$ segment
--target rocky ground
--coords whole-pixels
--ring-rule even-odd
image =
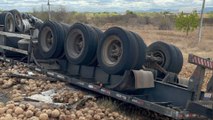
[[[30,70],[26,67],[22,65],[11,65],[7,63],[1,62],[0,63],[0,120],[59,120],[118,120],[130,120],[131,118],[122,114],[117,110],[113,109],[113,107],[107,107],[101,102],[95,99],[86,99],[86,101],[82,102],[84,104],[76,104],[87,96],[88,94],[81,91],[76,90],[72,90],[62,82],[52,82],[48,80],[46,76],[37,73]],[[56,103],[67,104],[60,106],[43,102],[40,102],[27,99],[29,96],[42,93],[49,90],[55,90],[56,92],[52,97],[53,102]],[[18,75],[29,75],[34,77],[28,78],[21,76],[15,76]],[[69,105],[70,107],[65,106]]]

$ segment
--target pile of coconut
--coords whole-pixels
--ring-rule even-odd
[[[47,76],[40,74],[27,68],[26,66],[19,64],[12,65],[4,62],[0,62],[0,87],[1,93],[0,102],[0,120],[126,120],[130,119],[119,112],[109,107],[98,104],[96,99],[90,99],[84,102],[81,106],[75,107],[58,106],[54,106],[44,103],[36,101],[28,101],[24,100],[29,96],[41,93],[45,91],[53,89],[57,91],[58,90],[65,89],[56,93],[52,97],[54,102],[59,103],[64,103],[68,104],[73,105],[84,98],[88,94],[78,90],[70,90],[68,86],[67,86],[62,82],[52,82],[50,79],[49,81]],[[34,77],[28,78],[20,76],[13,76],[16,75],[29,75]]]

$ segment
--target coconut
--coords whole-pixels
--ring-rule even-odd
[[[12,114],[13,113],[13,109],[7,109],[6,112],[8,114]]]
[[[39,120],[39,118],[35,116],[34,116],[30,118],[28,119],[30,120]]]
[[[95,116],[94,114],[94,119],[96,120],[100,120],[101,119],[100,115],[96,114]]]
[[[1,114],[5,113],[6,109],[5,107],[1,108],[0,109],[0,114]]]
[[[76,115],[74,114],[72,114],[70,115],[71,119],[76,119]]]
[[[26,109],[26,105],[24,104],[20,104],[19,107],[21,107],[23,110]]]
[[[47,109],[45,112],[49,115],[47,116],[51,116],[52,112],[52,110],[51,109]]]
[[[88,114],[86,116],[87,119],[92,119],[92,115]]]
[[[17,116],[19,117],[17,118],[23,119],[25,117],[23,116],[25,115],[21,114]]]
[[[119,118],[119,114],[117,112],[113,112],[112,115],[113,116],[117,118],[118,116]]]
[[[35,107],[36,106],[34,106],[30,104],[29,103],[28,110],[34,111]]]
[[[86,118],[81,116],[80,118],[79,116],[79,120],[88,120]]]
[[[56,109],[52,111],[51,115],[54,119],[55,118],[59,117],[60,113],[59,110]]]
[[[49,118],[47,114],[45,113],[41,113],[39,117],[40,120],[48,120]]]
[[[59,120],[68,120],[66,115],[62,114],[59,116]]]
[[[6,114],[3,120],[13,120],[13,118],[11,114]]]
[[[32,117],[34,113],[30,110],[27,110],[26,113],[26,117],[28,118]]]
[[[78,117],[83,116],[83,114],[81,110],[80,110],[76,112],[76,114]]]
[[[16,107],[15,109],[15,113],[18,114],[16,115],[23,114],[24,111],[23,110],[21,107]]]

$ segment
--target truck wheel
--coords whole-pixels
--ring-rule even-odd
[[[64,44],[65,50],[65,54],[67,58],[67,60],[71,63],[81,65],[90,65],[92,61],[95,61],[97,46],[99,39],[97,31],[95,30],[91,27],[87,25],[80,23],[75,23],[75,24],[71,26]]]
[[[147,53],[148,55],[152,54],[154,57],[158,57],[162,59],[160,60],[162,61],[156,62],[167,71],[175,73],[179,74],[178,73],[180,72],[179,68],[180,70],[179,66],[183,66],[180,64],[182,63],[177,61],[181,60],[180,61],[184,58],[181,58],[180,54],[175,47],[169,44],[159,41],[152,43],[149,47],[148,45]]]
[[[141,69],[145,62],[146,55],[146,51],[147,47],[143,40],[137,33],[131,32],[132,35],[133,33],[133,35],[137,41],[139,51],[138,49],[139,54],[138,52],[138,57],[136,63],[136,67],[135,65],[134,69],[138,69],[136,70]]]
[[[15,30],[15,23],[13,15],[9,12],[4,12],[0,14],[0,24],[3,25],[4,25],[4,27],[3,31],[8,32],[14,32]]]
[[[38,45],[40,49],[39,50],[42,57],[46,59],[51,58],[55,58],[60,57],[63,52],[63,42],[65,38],[64,30],[60,24],[53,21],[47,20],[42,26],[39,33],[38,41]]]
[[[121,28],[117,27],[114,27],[110,28],[105,32],[103,37],[99,43],[97,51],[97,55],[98,61],[102,69],[109,74],[123,74],[125,70],[131,69],[135,63],[138,54],[135,54],[135,51],[139,50],[138,49],[136,42],[137,43],[136,39],[134,39],[130,32],[126,31]]]
[[[89,26],[93,28],[92,29],[97,33],[96,36],[97,40],[98,39],[99,42],[100,40],[103,36],[103,33],[99,28],[92,26]],[[89,65],[93,66],[97,66],[98,65],[97,54],[95,56]]]
[[[21,14],[20,14],[18,10],[14,9],[15,10],[8,11],[13,14],[15,22],[15,30],[18,32],[23,32],[24,27]]]
[[[173,61],[174,68],[175,68],[177,69],[173,69],[174,73],[180,73],[181,70],[183,65],[183,56],[181,51],[180,50],[180,49],[173,45],[170,45],[175,49],[177,57],[176,62],[175,64]]]

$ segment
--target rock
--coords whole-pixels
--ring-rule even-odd
[[[15,113],[18,114],[16,115],[23,114],[24,111],[23,110],[21,107],[16,107],[15,109]]]
[[[47,114],[45,113],[41,113],[39,117],[40,120],[48,120],[49,118]]]

